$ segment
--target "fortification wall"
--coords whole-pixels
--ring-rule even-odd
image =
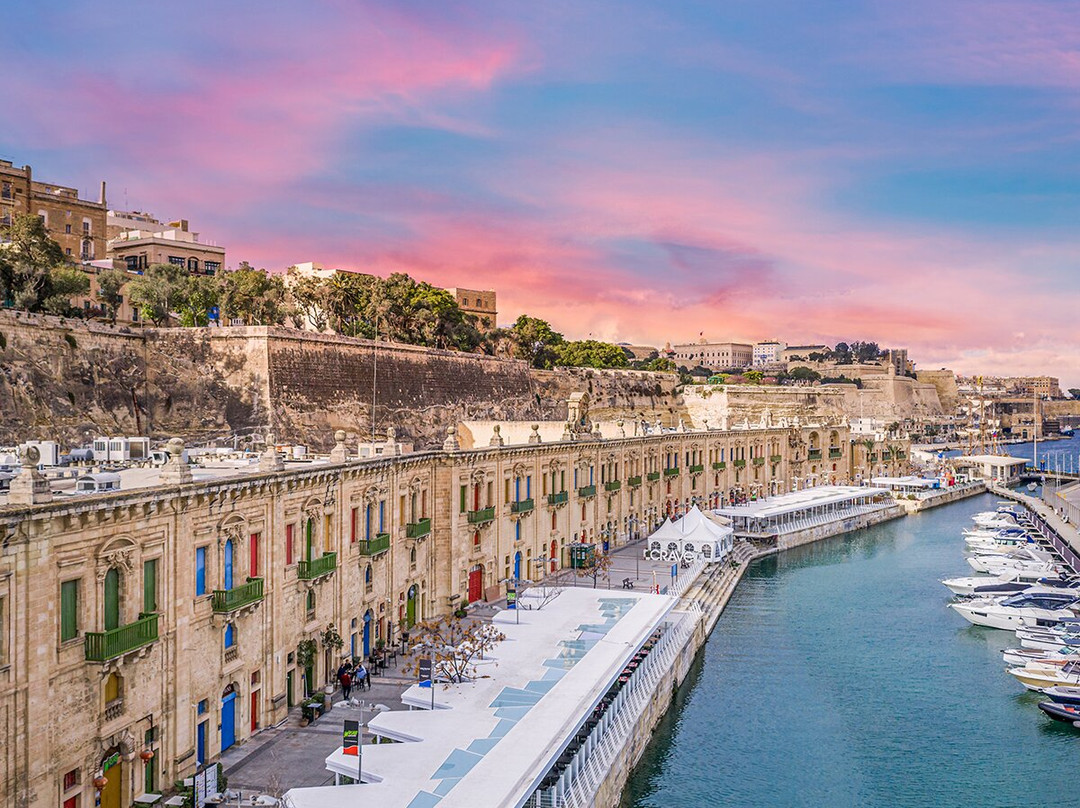
[[[608,419],[636,415],[676,424],[679,412],[673,374],[572,369],[536,371],[519,361],[267,327],[183,329],[138,329],[3,310],[0,319],[0,444],[13,444],[30,438],[59,440],[64,446],[83,445],[94,435],[143,435],[203,440],[272,429],[281,438],[328,450],[335,429],[344,429],[353,441],[371,437],[373,401],[376,432],[380,440],[391,426],[419,448],[442,445],[447,426],[466,420],[566,421],[569,394],[586,390],[592,399],[594,417]]]

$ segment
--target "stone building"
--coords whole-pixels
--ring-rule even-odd
[[[181,219],[164,226],[155,221],[135,229],[122,229],[109,239],[107,246],[109,258],[125,266],[130,271],[140,271],[154,264],[171,264],[181,267],[194,274],[214,275],[225,268],[225,248],[201,239],[198,232],[190,230],[188,220]],[[122,227],[125,219],[133,220],[135,213],[111,212],[109,220],[113,228]]]
[[[31,213],[39,215],[43,219],[51,238],[58,243],[66,256],[73,262],[88,261],[106,258],[106,217],[105,182],[101,183],[99,200],[93,201],[81,198],[76,189],[35,180],[30,166],[16,167],[9,161],[0,159],[0,226],[11,223],[15,216]]]
[[[271,449],[253,466],[192,473],[176,440],[166,467],[122,472],[122,491],[84,496],[52,494],[28,464],[0,511],[0,804],[127,808],[137,794],[160,791],[253,734],[284,719],[305,693],[330,681],[341,656],[399,644],[411,624],[475,601],[499,598],[506,578],[535,578],[568,565],[568,545],[582,541],[609,548],[651,531],[666,515],[809,485],[855,479],[855,447],[845,426],[783,425],[713,431],[663,431],[639,437],[595,438],[583,397],[563,440],[506,445],[493,429],[490,446],[463,451],[451,426],[442,450],[358,461],[339,431],[331,459],[285,465]],[[906,464],[901,454],[881,473],[899,473]]]
[[[446,290],[454,296],[463,313],[477,317],[477,327],[484,332],[493,331],[497,326],[497,311],[496,292],[492,290],[476,290],[457,287],[451,287]]]
[[[678,364],[690,367],[700,365],[711,370],[741,369],[751,366],[753,359],[753,345],[730,342],[710,342],[703,338],[699,342],[687,344],[678,344],[674,346],[674,359]]]

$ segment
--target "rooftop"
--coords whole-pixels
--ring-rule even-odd
[[[292,808],[354,808],[364,803],[386,807],[520,805],[529,797],[629,661],[671,611],[675,598],[632,592],[570,588],[540,608],[500,612],[494,619],[506,637],[485,661],[475,682],[435,688],[436,710],[383,712],[367,724],[371,732],[404,742],[363,746],[364,784],[293,790],[287,796]],[[355,777],[358,760],[339,749],[325,759],[328,770]],[[415,685],[401,699],[414,706],[428,705],[433,691]]]
[[[872,487],[844,486],[827,485],[809,488],[744,504],[717,509],[715,513],[734,518],[751,518],[764,519],[805,510],[824,505],[832,505],[889,493],[887,489]]]

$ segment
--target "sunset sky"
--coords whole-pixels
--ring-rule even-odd
[[[698,338],[810,342],[866,339],[909,348],[919,367],[1002,373],[1050,372],[1080,387],[1080,229],[1080,3],[1068,2],[789,0],[657,3],[548,0],[541,2],[187,2],[170,7],[105,1],[7,4],[0,64],[0,157],[33,165],[36,177],[91,192],[106,179],[111,206],[188,219],[207,239],[227,246],[230,266],[242,260],[277,271],[302,260],[384,274],[400,270],[434,283],[497,289],[502,324],[525,312],[544,317],[569,336],[657,344]]]

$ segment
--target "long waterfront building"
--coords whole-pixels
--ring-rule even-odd
[[[278,459],[211,477],[186,467],[175,441],[172,461],[160,472],[140,469],[142,487],[85,496],[52,496],[38,485],[32,504],[12,504],[30,488],[0,504],[0,804],[5,805],[126,808],[142,793],[159,793],[264,727],[280,722],[306,691],[330,681],[340,653],[364,654],[380,643],[394,644],[408,625],[474,601],[499,598],[505,578],[534,578],[567,565],[572,542],[620,544],[693,503],[716,508],[743,496],[904,471],[907,446],[898,442],[880,455],[841,426],[803,426],[691,431],[606,440],[580,436],[575,440],[460,451],[452,434],[443,450],[367,460],[345,460],[341,437],[332,459],[282,467]],[[340,651],[326,645],[321,637],[332,623],[345,643]]]

